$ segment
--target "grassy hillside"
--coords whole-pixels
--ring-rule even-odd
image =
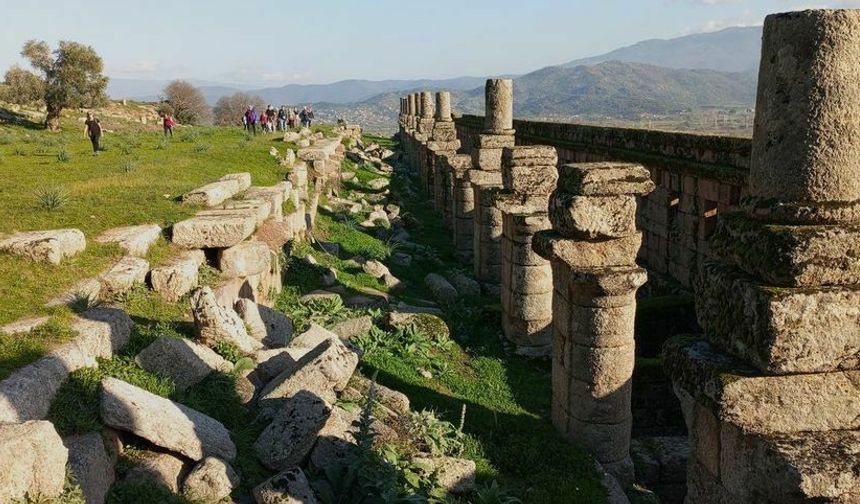
[[[135,106],[127,106],[129,113],[125,118],[117,109],[102,115],[105,129],[104,151],[95,157],[82,131],[81,119],[83,114],[71,112],[63,119],[63,132],[52,134],[29,122],[14,126],[0,124],[0,203],[0,234],[22,231],[71,227],[80,228],[85,234],[89,243],[86,251],[58,266],[36,265],[21,259],[4,256],[0,264],[0,324],[44,311],[40,306],[82,279],[93,276],[121,255],[118,247],[98,245],[94,239],[101,231],[118,226],[156,222],[165,227],[194,213],[195,208],[179,204],[176,199],[190,189],[215,180],[228,172],[251,171],[255,185],[271,185],[283,179],[284,171],[268,153],[275,140],[274,136],[260,135],[247,139],[239,128],[190,127],[178,129],[173,139],[164,139],[158,127],[146,126],[132,120],[139,112]],[[158,261],[169,253],[166,242],[154,250],[152,259]],[[45,199],[61,199],[59,208],[47,209]]]

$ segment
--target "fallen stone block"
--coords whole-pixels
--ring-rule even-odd
[[[217,303],[214,292],[208,287],[203,287],[194,292],[191,298],[192,315],[194,319],[195,329],[199,339],[208,346],[213,346],[222,341],[234,344],[241,351],[247,355],[263,347],[260,342],[249,336],[243,322],[236,312]]]
[[[314,349],[327,340],[332,340],[337,341],[339,338],[337,334],[315,323],[311,323],[307,330],[291,340],[289,346],[291,348],[297,348]]]
[[[374,278],[380,278],[385,275],[390,274],[390,270],[382,262],[375,260],[367,260],[362,265],[362,270],[369,275]]]
[[[47,316],[40,316],[38,317],[30,317],[22,319],[0,326],[0,332],[8,335],[23,334],[29,333],[48,322],[51,318]]]
[[[171,378],[179,390],[185,390],[197,384],[214,371],[227,372],[232,370],[233,365],[209,348],[181,338],[167,337],[160,337],[144,349],[135,357],[135,361],[144,369],[153,373]]]
[[[147,440],[156,445],[184,455],[192,460],[199,461],[208,456],[219,457],[229,461],[235,457],[236,449],[229,432],[221,423],[195,410],[156,395],[117,379],[106,378],[101,381],[101,405],[100,410],[102,421],[109,426],[132,433]]]
[[[479,297],[481,293],[480,288],[480,284],[472,278],[462,273],[456,273],[449,278],[449,280],[460,296],[472,298]]]
[[[393,329],[406,329],[413,326],[420,332],[437,340],[442,341],[450,339],[450,330],[445,321],[439,316],[434,313],[407,311],[394,311],[387,314],[385,321],[387,326]]]
[[[18,256],[37,262],[45,262],[58,265],[64,259],[75,255],[86,249],[86,241],[84,235],[79,229],[58,229],[57,230],[33,231],[17,233],[0,240],[0,252]]]
[[[223,215],[205,215],[197,216],[178,222],[172,226],[172,242],[179,246],[192,249],[213,248],[224,248],[233,246],[249,237],[256,230],[257,220],[255,215],[249,212],[232,211]]]
[[[474,491],[476,487],[475,479],[476,475],[476,465],[474,461],[450,457],[419,457],[412,460],[415,464],[432,467],[431,472],[435,474],[438,484],[447,491],[456,494],[466,494]]]
[[[96,357],[110,358],[128,342],[133,324],[132,320],[121,310],[113,308],[93,308],[73,319],[70,324],[70,328],[79,334],[75,339],[59,346],[37,361],[21,368],[0,382],[0,422],[16,423],[31,420],[40,420],[46,417],[56,394],[71,372],[84,367],[97,366]]]
[[[331,406],[323,399],[309,391],[301,390],[286,399],[269,425],[260,435],[254,445],[255,453],[262,464],[272,470],[283,470],[298,465],[310,452],[321,430],[332,412]]]
[[[159,238],[162,234],[162,228],[156,224],[145,224],[140,225],[115,228],[106,231],[96,238],[97,243],[115,243],[129,255],[139,257],[146,257],[150,248]]]
[[[300,468],[294,467],[281,472],[254,488],[253,494],[257,504],[317,504],[316,498],[306,477]]]
[[[255,198],[265,201],[270,207],[269,216],[276,221],[281,221],[283,218],[283,206],[285,199],[285,194],[284,187],[279,185],[268,187],[251,187],[245,194],[246,197]]]
[[[240,478],[233,468],[221,459],[214,457],[207,457],[197,464],[188,475],[182,485],[182,495],[196,502],[219,502],[223,499],[227,498],[230,494],[240,483]]]
[[[211,207],[220,205],[240,191],[240,184],[238,180],[221,180],[200,187],[186,193],[182,197],[183,203]]]
[[[276,409],[283,399],[303,390],[307,391],[333,404],[336,400],[336,393],[344,389],[357,366],[359,358],[357,354],[342,343],[337,339],[328,339],[301,358],[295,371],[289,370],[283,372],[275,378],[261,391],[259,400],[261,408]]]
[[[230,200],[217,208],[205,210],[199,212],[195,215],[199,217],[208,216],[219,216],[230,215],[236,213],[246,214],[254,216],[257,227],[263,224],[270,218],[271,206],[267,201],[257,198],[245,198],[240,200]]]
[[[248,329],[250,336],[271,348],[285,346],[292,340],[294,329],[292,321],[284,314],[272,308],[258,304],[248,299],[239,299],[235,304],[235,309]]]
[[[106,451],[104,439],[100,433],[89,433],[65,438],[64,443],[68,451],[68,463],[75,480],[79,484],[88,504],[103,504],[109,490],[115,479],[114,463]]]
[[[63,491],[68,457],[68,451],[51,423],[46,421],[29,421],[21,424],[0,424],[0,502],[10,502],[30,496],[58,497]]]
[[[298,362],[313,349],[309,348],[279,348],[277,349],[261,350],[256,352],[253,357],[258,364],[255,370],[255,373],[261,381],[265,383],[270,381],[282,373],[289,370],[294,373],[299,367]]]
[[[138,464],[131,468],[126,475],[123,481],[130,484],[149,485],[164,487],[174,493],[180,493],[181,483],[188,471],[189,465],[182,459],[172,454],[149,451],[144,451],[141,455]]]
[[[251,174],[247,172],[238,172],[236,173],[231,173],[225,175],[218,180],[223,181],[235,181],[237,185],[239,192],[246,191],[251,187],[252,181]]]
[[[366,334],[370,331],[373,325],[372,317],[364,315],[366,316],[355,317],[338,322],[334,324],[330,327],[330,331],[338,336],[342,339],[348,340],[353,337]]]
[[[271,263],[271,257],[272,253],[268,247],[264,242],[254,241],[245,241],[225,249],[219,250],[218,255],[218,264],[223,276],[227,278],[244,277],[256,275],[268,271]]]
[[[444,305],[451,305],[455,303],[459,294],[458,292],[450,282],[441,275],[434,273],[430,273],[424,277],[424,283],[428,288],[436,301]]]
[[[105,299],[110,299],[114,297],[125,293],[129,291],[136,285],[145,283],[147,275],[149,271],[149,261],[138,257],[127,256],[122,258],[100,276],[101,287],[100,292],[100,298]]]
[[[205,254],[200,249],[186,252],[167,265],[155,268],[150,271],[150,283],[153,290],[157,292],[168,302],[176,302],[183,296],[198,286],[199,269],[206,261]]]

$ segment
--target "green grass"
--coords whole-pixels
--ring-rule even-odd
[[[77,334],[72,331],[59,319],[52,318],[45,324],[35,329],[26,337],[19,335],[10,335],[0,332],[0,380],[6,378],[15,370],[39,358],[53,345],[59,342],[68,341]]]

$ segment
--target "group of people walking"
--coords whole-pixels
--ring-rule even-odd
[[[296,108],[287,107],[283,105],[277,109],[269,104],[266,109],[258,114],[258,113],[253,105],[249,105],[242,117],[242,123],[245,130],[254,135],[257,133],[257,125],[259,124],[263,133],[273,133],[276,131],[286,131],[300,124],[303,127],[310,127],[314,118],[314,114],[313,110],[310,106],[306,106],[300,111]]]

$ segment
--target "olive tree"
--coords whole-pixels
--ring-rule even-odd
[[[242,92],[238,92],[231,95],[224,96],[218,99],[213,109],[215,124],[223,126],[241,124],[242,116],[249,105],[254,107],[259,111],[265,110],[265,102],[261,97]]]
[[[106,99],[105,90],[109,79],[103,75],[103,61],[92,47],[70,41],[61,41],[53,52],[45,41],[31,40],[25,43],[21,53],[38,73],[25,76],[21,73],[27,71],[13,68],[11,77],[21,82],[35,83],[34,78],[42,81],[42,98],[47,110],[45,124],[50,131],[59,129],[60,114],[64,109],[72,107],[93,107],[101,105]],[[7,71],[6,80],[10,87],[10,75]]]
[[[188,82],[183,80],[173,80],[164,89],[164,102],[170,106],[176,119],[179,123],[195,125],[211,123],[212,119],[212,111],[199,89]]]
[[[29,71],[15,65],[8,70],[5,75],[3,85],[0,89],[0,99],[12,103],[23,105],[29,105],[37,103],[43,100],[45,89],[44,81],[40,77]]]

